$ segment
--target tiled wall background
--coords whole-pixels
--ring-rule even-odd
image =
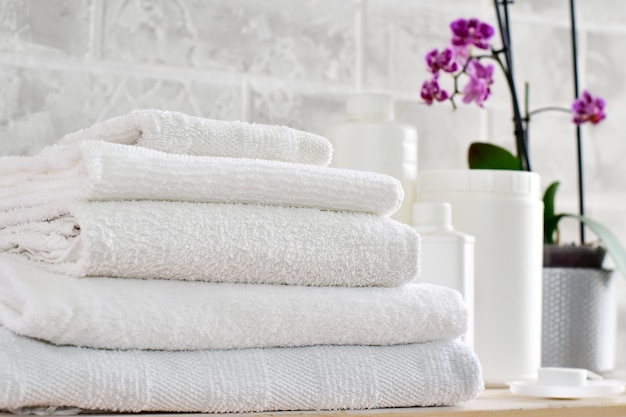
[[[464,168],[467,145],[474,140],[491,141],[514,149],[507,91],[499,78],[486,111],[466,107],[453,112],[448,105],[428,107],[420,103],[419,88],[426,75],[422,56],[433,47],[443,47],[449,39],[448,23],[455,18],[477,16],[496,23],[491,0],[183,0],[1,0],[0,13],[0,155],[34,153],[67,133],[136,108],[163,108],[213,118],[282,124],[323,134],[326,127],[342,121],[345,96],[356,91],[389,91],[395,99],[397,119],[419,128],[419,168]],[[626,243],[626,139],[622,132],[626,107],[626,56],[622,51],[626,40],[626,2],[619,0],[578,0],[581,84],[608,99],[609,118],[601,126],[583,128],[588,214],[608,225]],[[553,105],[568,106],[572,99],[571,62],[567,0],[516,0],[511,9],[516,80],[531,82],[531,108]],[[530,135],[534,171],[541,173],[545,183],[559,178],[562,182],[558,210],[576,210],[574,130],[567,115],[547,112],[534,118]],[[626,367],[626,295],[624,280],[619,276],[622,313],[619,362]],[[571,223],[563,233],[566,239],[576,239],[576,225]]]

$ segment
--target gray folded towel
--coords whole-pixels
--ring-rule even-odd
[[[23,412],[23,407],[46,406],[129,412],[154,411],[177,412],[245,412],[284,410],[365,409],[371,408],[451,405],[475,398],[482,391],[482,379],[478,359],[467,346],[457,341],[389,346],[322,346],[291,348],[185,351],[180,352],[131,350],[124,351],[55,346],[15,335],[0,327],[0,408]]]

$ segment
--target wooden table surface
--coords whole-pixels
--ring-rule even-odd
[[[214,416],[233,417],[239,416],[254,417],[435,417],[450,416],[473,417],[525,417],[529,416],[548,417],[626,417],[626,393],[618,396],[570,400],[544,399],[517,396],[513,396],[507,389],[488,389],[476,400],[458,406],[448,407],[406,408],[313,412],[276,412],[241,414],[213,414]],[[157,416],[162,417],[169,415],[180,417],[200,414],[179,413],[175,414],[161,413],[156,414],[144,413],[141,417]],[[118,416],[122,414],[101,413],[96,415],[101,417],[108,416]],[[0,413],[1,416],[14,416],[15,414]]]

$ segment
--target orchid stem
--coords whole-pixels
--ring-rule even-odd
[[[579,84],[577,46],[577,33],[575,14],[575,7],[574,0],[570,0],[571,41],[572,49],[573,68],[574,90],[574,94],[575,98],[579,97]],[[583,172],[582,149],[582,142],[580,125],[576,124],[577,153],[578,183],[579,211],[579,215],[584,216],[585,209],[584,204],[584,189]],[[582,221],[580,223],[580,241],[583,246],[585,243],[585,227]]]
[[[533,111],[528,112],[526,117],[529,118],[534,115],[545,112],[552,111],[556,111],[571,114],[571,110],[563,107],[549,106],[548,107],[544,107],[532,110]]]
[[[518,98],[513,77],[510,34],[508,22],[508,0],[494,0],[498,24],[499,31],[503,44],[502,51],[504,54],[506,65],[502,61],[496,52],[492,51],[504,73],[511,93],[514,121],[514,131],[516,139],[517,152],[521,162],[523,170],[531,171],[531,167],[527,147],[526,134],[522,122],[522,118],[519,106]],[[504,12],[504,22],[500,7],[503,6]]]

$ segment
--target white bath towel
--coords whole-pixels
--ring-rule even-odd
[[[0,327],[0,408],[24,412],[23,406],[67,406],[85,409],[130,412],[153,411],[188,412],[243,412],[287,410],[362,409],[375,408],[450,405],[474,399],[482,390],[481,370],[476,356],[461,342],[438,342],[392,346],[318,346],[314,347],[171,352],[163,351],[118,351],[55,346],[17,336]]]
[[[176,112],[156,110],[136,110],[130,113],[101,122],[80,131],[66,135],[59,142],[68,143],[85,140],[99,140],[145,147],[171,153],[212,156],[253,158],[320,165],[329,165],[332,155],[332,147],[329,141],[321,136],[283,126],[256,124],[237,121],[229,121],[215,120],[192,116]]]
[[[400,183],[393,177],[366,172],[256,159],[207,157],[169,154],[139,147],[95,141],[88,141],[70,145],[59,145],[46,148],[35,157],[0,157],[0,228],[8,224],[45,218],[53,207],[70,200],[111,200],[134,199],[211,202],[235,202],[307,207],[343,211],[359,211],[388,216],[397,210],[404,196]]]
[[[466,331],[467,321],[466,307],[459,293],[451,289],[427,284],[408,284],[392,288],[370,287],[314,287],[217,283],[99,278],[76,278],[44,271],[0,257],[0,324],[17,333],[55,343],[102,348],[182,350],[299,346],[326,344],[340,345],[353,344],[378,345],[413,343],[457,338]]]
[[[417,278],[419,264],[419,236],[411,227],[387,218],[366,214],[243,204],[207,204],[183,202],[136,201],[112,201],[108,202],[80,202],[69,205],[67,213],[50,221],[30,222],[0,229],[0,252],[37,262],[41,267],[75,276],[99,276],[145,278],[304,285],[392,286]]]

